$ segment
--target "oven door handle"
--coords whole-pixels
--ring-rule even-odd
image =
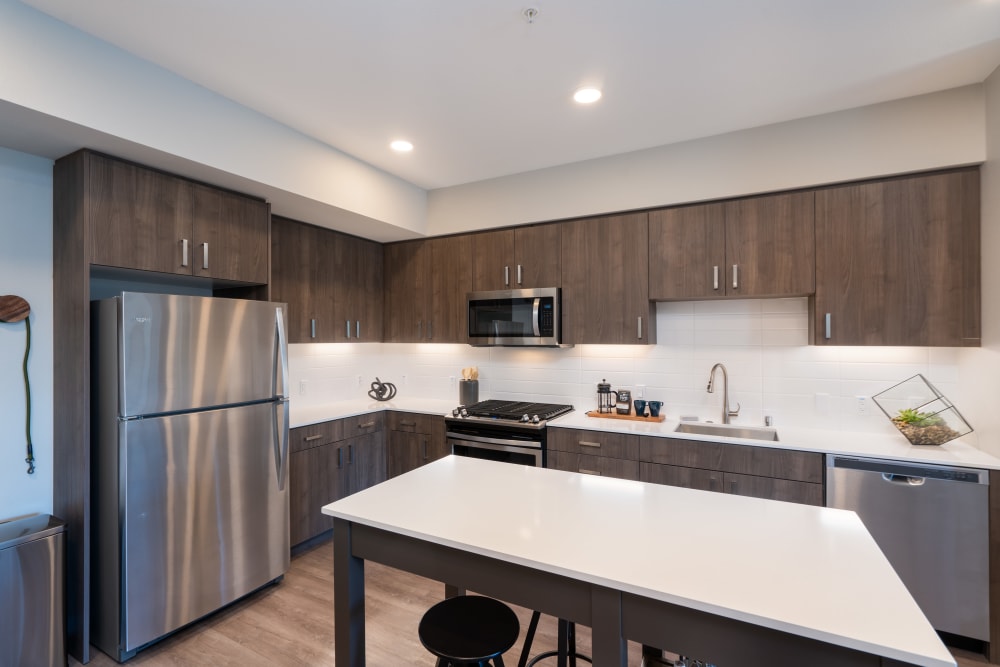
[[[538,441],[513,440],[480,436],[451,432],[446,432],[447,439],[477,443],[504,445],[524,448],[529,449],[541,449],[541,443]]]

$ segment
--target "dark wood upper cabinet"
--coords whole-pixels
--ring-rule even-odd
[[[384,263],[384,341],[398,343],[423,341],[427,314],[430,310],[429,299],[432,277],[431,250],[427,242],[421,240],[396,243],[385,246]]]
[[[844,345],[980,346],[980,179],[978,167],[945,172],[896,178],[818,190],[816,197],[816,295],[813,307],[812,335],[814,344]]]
[[[274,216],[272,223],[272,253],[271,300],[288,303],[288,320],[289,340],[293,343],[318,342],[365,342],[382,340],[382,297],[383,250],[381,244],[291,220]]]
[[[658,210],[650,213],[649,278],[651,300],[697,299],[726,296],[735,297],[801,296],[814,293],[814,200],[812,192],[798,192]]]
[[[218,279],[265,284],[269,277],[269,246],[270,210],[266,203],[229,192],[190,182],[191,197],[192,237],[193,258],[191,263],[193,275]]]
[[[89,263],[97,265],[151,271],[265,285],[268,281],[270,207],[264,201],[222,190],[95,153],[85,152],[84,187],[88,219]]]
[[[564,222],[561,226],[562,271],[563,340],[567,343],[655,344],[655,312],[648,293],[648,217],[645,212]]]
[[[385,301],[384,318],[385,338],[386,342],[422,342],[463,343],[468,341],[466,302],[466,295],[472,284],[472,239],[471,234],[389,244],[385,249]]]
[[[547,287],[559,287],[561,283],[561,226],[557,224],[545,224],[473,234],[473,290],[477,291]]]
[[[656,210],[649,213],[649,297],[655,300],[686,299],[702,299],[725,294],[724,276],[725,258],[725,203],[713,203]]]

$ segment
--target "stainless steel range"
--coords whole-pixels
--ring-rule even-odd
[[[487,400],[468,406],[456,408],[450,417],[446,417],[448,444],[452,454],[541,467],[547,466],[546,447],[546,421],[573,411],[573,405],[552,404],[494,400]]]

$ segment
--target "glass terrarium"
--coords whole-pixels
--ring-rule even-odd
[[[896,428],[914,445],[940,445],[972,432],[972,428],[950,401],[922,375],[918,374],[872,397],[875,402],[891,421]]]

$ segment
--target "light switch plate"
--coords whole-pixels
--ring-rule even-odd
[[[307,393],[308,384],[306,380],[299,380],[299,395],[304,397]]]

